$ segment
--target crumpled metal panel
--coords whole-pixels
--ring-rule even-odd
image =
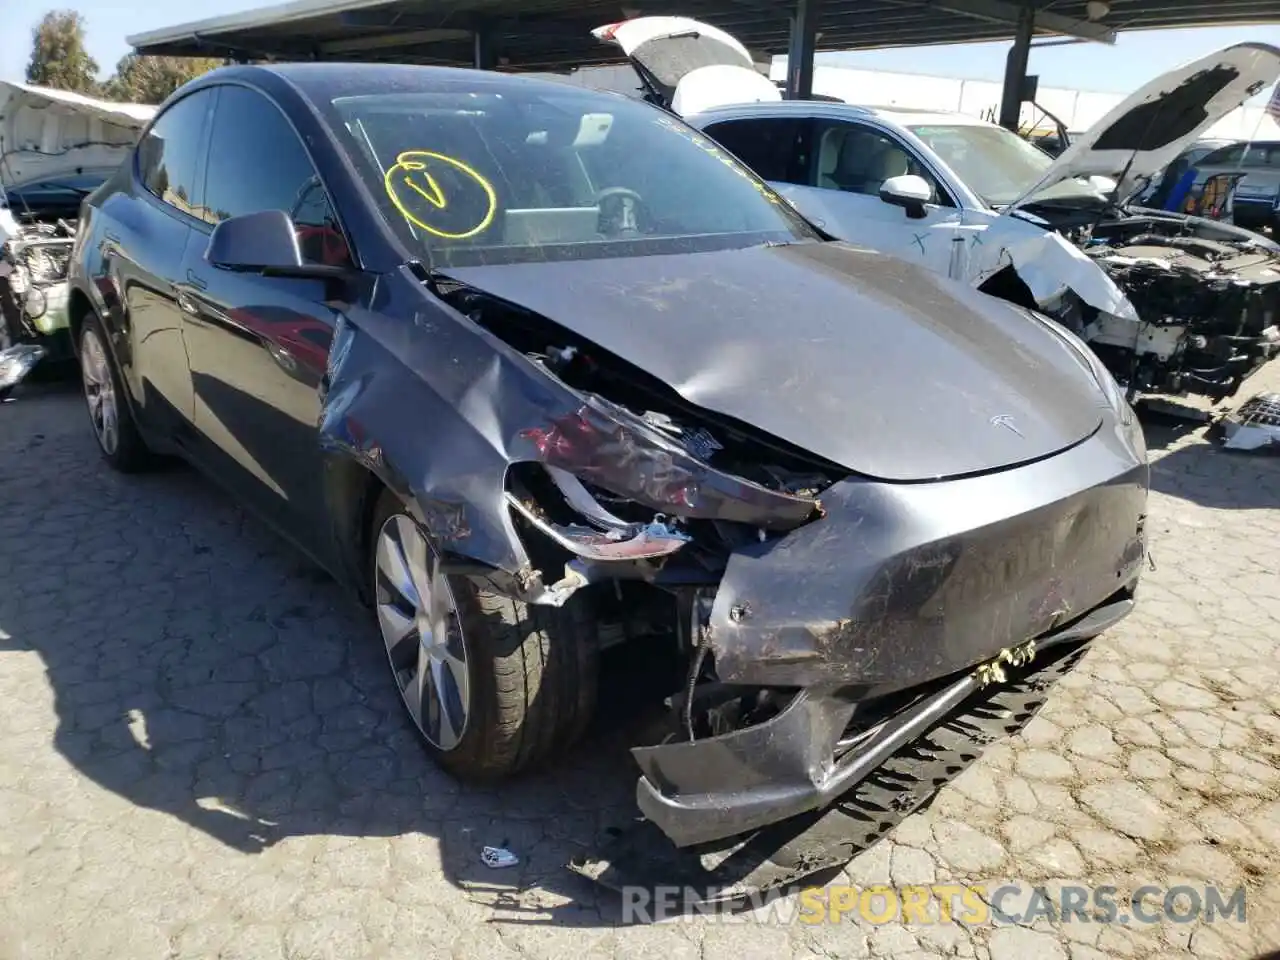
[[[1139,574],[1145,555],[1143,523],[1149,472],[1145,457],[1117,433],[1104,432],[1069,452],[1031,466],[943,484],[893,485],[845,479],[823,493],[824,519],[772,543],[742,547],[730,557],[713,603],[708,634],[719,680],[779,687],[849,684],[884,690],[904,689],[971,666],[1007,646],[1041,634],[1089,610]]]
[[[1101,397],[1090,376],[1082,377],[1079,357],[1056,333],[1028,320],[1025,311],[896,258],[835,243],[802,243],[681,255],[606,258],[449,269],[450,276],[551,321],[650,374],[694,407],[730,418],[860,474],[896,481],[934,480],[1009,466],[1058,452],[1089,435],[1099,425]],[[1016,432],[992,423],[1001,414],[1017,418]]]
[[[1002,269],[1011,266],[1043,310],[1052,314],[1056,305],[1068,290],[1099,311],[1135,323],[1139,322],[1137,311],[1126,295],[1099,265],[1064,237],[1048,228],[1011,215],[993,216],[982,234],[981,243],[971,244],[968,252],[967,277],[977,287]]]
[[[422,296],[418,280],[408,271],[381,278],[367,309],[355,308],[338,323],[330,353],[319,426],[322,445],[337,458],[352,457],[416,506],[419,520],[445,553],[501,570],[526,581],[534,575],[504,497],[508,466],[525,461],[558,467],[661,513],[744,522],[779,530],[792,529],[816,514],[816,501],[774,491],[708,467],[625,412],[597,398],[581,395],[445,304]]]

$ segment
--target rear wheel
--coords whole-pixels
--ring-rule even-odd
[[[371,562],[376,613],[392,672],[406,708],[436,762],[465,780],[495,780],[544,762],[579,739],[594,711],[598,678],[596,636],[581,604],[571,602],[561,609],[527,604],[478,588],[471,579],[443,574],[438,554],[397,496],[385,493],[375,511]]]
[[[85,319],[80,335],[79,363],[84,394],[93,432],[103,456],[114,469],[123,472],[135,472],[150,467],[155,459],[139,432],[123,389],[121,381],[106,345],[106,337],[101,322],[95,314],[91,313]]]

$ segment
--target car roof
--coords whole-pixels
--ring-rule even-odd
[[[241,65],[221,67],[203,75],[191,84],[191,88],[231,80],[261,83],[269,77],[284,81],[315,102],[324,102],[341,97],[457,90],[470,88],[498,94],[536,88],[544,92],[564,95],[595,96],[617,99],[624,95],[567,84],[554,80],[468,68],[387,63],[318,61]]]
[[[702,111],[702,116],[710,117],[720,113],[741,115],[752,112],[785,113],[811,113],[823,116],[836,116],[845,114],[879,118],[904,126],[928,124],[979,126],[993,126],[990,122],[977,117],[956,112],[900,106],[879,106],[856,104],[845,101],[817,100],[785,100],[756,103],[727,104]]]

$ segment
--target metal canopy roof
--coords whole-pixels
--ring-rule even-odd
[[[127,39],[139,53],[285,59],[369,60],[470,66],[477,62],[478,36],[495,65],[503,69],[562,70],[578,66],[619,62],[619,48],[591,38],[590,29],[635,15],[666,14],[694,17],[727,30],[760,56],[786,53],[795,4],[773,0],[297,0],[289,3],[138,34]],[[1280,21],[1280,0],[1110,0],[1108,13],[1098,22],[1090,21],[1085,0],[823,0],[817,13],[817,50],[844,50],[1014,39],[1020,9],[1036,7],[1036,34],[1057,34],[1110,43],[1115,31]]]

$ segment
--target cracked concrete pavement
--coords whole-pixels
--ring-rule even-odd
[[[765,908],[728,922],[706,917],[654,925],[624,924],[618,898],[563,869],[565,861],[632,816],[633,775],[622,732],[607,732],[556,771],[497,791],[461,789],[429,764],[402,718],[375,631],[336,589],[206,482],[183,467],[131,479],[111,474],[98,459],[77,394],[41,386],[0,410],[0,958],[208,958],[588,958],[973,957],[995,960],[1093,960],[1105,957],[1253,958],[1280,942],[1280,458],[1222,453],[1195,431],[1153,424],[1152,570],[1135,615],[1100,642],[1020,737],[991,746],[982,759],[833,882],[871,884],[967,883],[1020,886],[1002,905],[1010,913],[1034,884],[1065,901],[1068,886],[1245,888],[1247,921],[1128,923],[1073,922],[874,924],[852,912],[837,924],[766,922]],[[507,844],[523,858],[519,868],[491,872],[477,861],[484,843]],[[1280,383],[1280,363],[1245,392]]]

